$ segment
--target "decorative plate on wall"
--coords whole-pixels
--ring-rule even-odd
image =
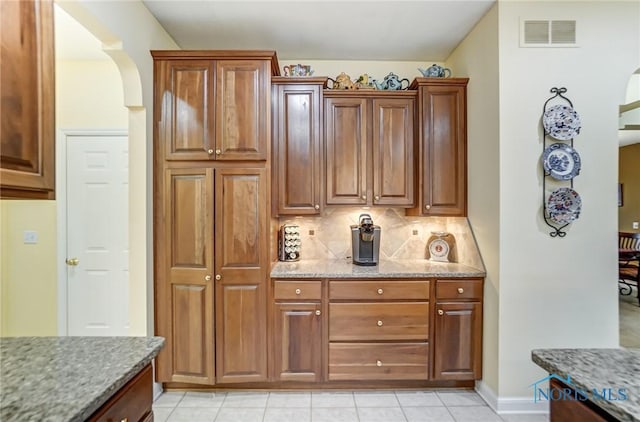
[[[545,172],[554,178],[560,180],[571,180],[580,173],[581,163],[580,157],[576,150],[567,145],[559,143],[555,143],[546,148],[543,153],[542,159]]]
[[[569,140],[574,138],[580,132],[581,124],[580,118],[576,111],[572,107],[565,105],[557,105],[549,107],[544,113],[542,119],[544,128],[547,134],[559,140]]]
[[[568,187],[564,187],[555,190],[551,193],[547,201],[547,211],[551,220],[558,224],[568,224],[578,219],[581,209],[581,199],[578,193],[574,190]]]

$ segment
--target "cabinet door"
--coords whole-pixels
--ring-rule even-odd
[[[274,113],[274,147],[273,152],[276,183],[272,192],[278,196],[275,198],[278,214],[283,215],[291,214],[298,215],[320,213],[321,193],[321,167],[322,163],[320,129],[321,113],[320,95],[322,85],[291,85],[281,84],[274,87],[275,102]]]
[[[434,379],[443,380],[469,380],[480,379],[481,375],[482,321],[482,305],[478,302],[466,302],[452,303],[436,303],[434,346]]]
[[[422,96],[423,141],[423,186],[421,206],[424,214],[431,215],[454,216],[466,216],[466,83],[465,85],[437,86],[428,86],[421,88]]]
[[[215,158],[214,150],[213,133],[214,124],[213,117],[213,86],[214,62],[205,60],[167,60],[155,62],[156,98],[156,119],[158,126],[157,137],[157,144],[159,148],[164,148],[164,158],[168,160],[206,160]]]
[[[413,196],[413,145],[414,141],[413,130],[414,99],[389,99],[379,98],[373,100],[373,128],[372,132],[373,158],[373,205],[382,205],[412,206],[414,201]]]
[[[267,186],[266,169],[216,169],[216,200],[215,233],[216,253],[215,267],[216,291],[216,343],[217,382],[253,382],[266,380],[266,283],[268,259]]]
[[[270,93],[269,62],[265,60],[221,60],[216,62],[216,73],[215,114],[216,118],[215,133],[215,151],[217,159],[226,160],[266,160],[268,153],[270,110]]]
[[[2,66],[0,77],[1,110],[0,118],[0,198],[13,198],[54,199],[55,178],[54,133],[54,71],[53,2],[49,0],[32,1],[0,1],[0,37],[2,44],[0,51],[0,62]]]
[[[156,334],[166,338],[166,344],[157,359],[158,380],[164,382],[182,382],[202,384],[214,384],[214,296],[212,276],[214,251],[213,232],[214,177],[213,169],[196,168],[192,169],[167,169],[164,174],[163,193],[159,201],[163,214],[156,222],[156,256],[157,261],[156,288]]]
[[[321,377],[322,362],[321,357],[322,343],[320,303],[297,303],[275,302],[274,307],[273,345],[274,367],[274,377],[279,381],[304,381],[311,382],[320,381]]]
[[[326,152],[326,205],[348,204],[357,205],[367,204],[367,171],[369,158],[367,154],[367,128],[368,104],[365,98],[325,98],[325,130]]]

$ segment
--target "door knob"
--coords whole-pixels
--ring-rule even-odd
[[[77,266],[79,263],[79,259],[77,258],[67,258],[65,262],[66,262],[67,265],[72,266]]]

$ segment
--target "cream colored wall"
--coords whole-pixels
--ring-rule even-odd
[[[0,247],[0,277],[1,313],[0,336],[53,336],[57,334],[57,312],[56,255],[55,244],[56,238],[55,201],[43,200],[2,200],[0,204],[0,226],[1,230]],[[36,244],[23,244],[23,234],[25,230],[37,231],[38,239]]]
[[[544,1],[500,1],[499,6],[499,55],[500,153],[498,162],[500,174],[500,241],[499,330],[499,397],[531,399],[530,384],[548,374],[531,361],[531,350],[537,348],[618,347],[618,295],[616,279],[617,207],[617,141],[618,107],[624,101],[629,74],[639,67],[640,59],[640,2],[554,2],[552,7]],[[550,96],[549,88],[563,85],[582,119],[582,130],[573,143],[582,158],[582,169],[574,184],[582,199],[582,212],[579,219],[569,227],[565,238],[551,238],[541,216],[542,175],[540,163],[542,144],[540,121],[544,101]],[[518,44],[520,19],[573,19],[577,20],[578,48],[520,48]],[[603,63],[607,65],[607,77],[603,79],[601,71]]]
[[[468,216],[486,268],[487,274],[485,281],[483,327],[483,380],[494,392],[498,391],[499,356],[498,345],[499,341],[498,324],[499,310],[500,258],[499,254],[500,212],[499,208],[500,200],[499,188],[500,184],[499,162],[500,156],[499,132],[498,15],[498,5],[494,5],[450,56],[446,63],[456,74],[470,78],[467,90],[468,115],[467,120],[468,146]]]
[[[632,222],[640,222],[640,143],[619,148],[619,182],[623,184],[623,206],[618,208],[619,214],[619,230],[629,232],[640,232],[640,230],[632,228]]]

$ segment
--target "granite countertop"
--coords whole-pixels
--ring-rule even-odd
[[[484,277],[486,274],[484,270],[456,263],[435,262],[424,259],[407,259],[405,260],[381,260],[377,266],[364,266],[354,265],[351,260],[302,260],[295,262],[276,262],[273,266],[270,274],[272,278],[417,278],[440,277],[455,277],[459,278],[470,277]]]
[[[144,368],[157,354],[164,344],[164,339],[160,337],[2,337],[0,341],[0,419],[4,422],[21,422],[28,421],[51,422],[84,421],[112,396],[118,390]]]
[[[565,379],[569,376],[573,388],[586,392],[590,399],[598,406],[614,417],[622,421],[640,421],[640,349],[624,349],[541,349],[532,351],[532,360],[550,374],[555,374]],[[594,399],[592,390],[597,388],[600,392],[608,388],[612,388],[614,392],[621,388],[626,389],[626,400],[604,400],[600,398]]]

